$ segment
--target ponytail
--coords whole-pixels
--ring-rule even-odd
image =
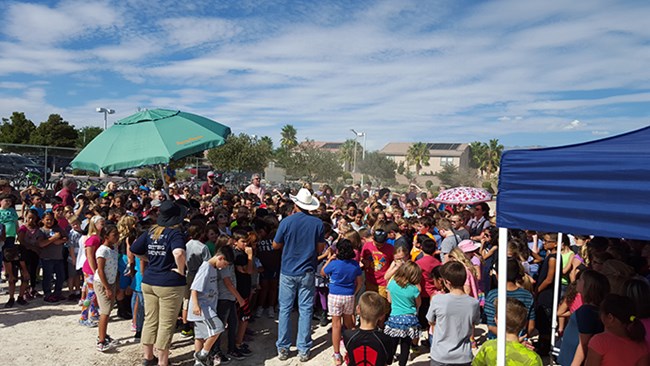
[[[642,342],[645,338],[645,328],[639,319],[634,315],[636,312],[634,303],[629,297],[616,294],[608,294],[605,298],[601,305],[601,311],[606,314],[610,314],[620,321],[625,327],[627,335],[630,339],[636,342]]]

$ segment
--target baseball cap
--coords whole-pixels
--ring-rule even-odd
[[[207,176],[208,177],[214,177],[215,175],[216,174],[212,171],[208,171]]]

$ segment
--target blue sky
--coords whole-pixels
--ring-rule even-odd
[[[367,133],[368,149],[381,149],[388,141],[467,142],[497,138],[506,146],[557,145],[587,141],[643,127],[650,123],[650,2],[644,1],[335,1],[189,1],[154,0],[76,1],[1,1],[0,7],[0,116],[7,117],[14,111],[24,111],[36,124],[56,112],[76,126],[103,126],[103,115],[95,112],[96,106],[116,109],[109,121],[129,116],[139,107],[178,109],[211,117],[229,126],[236,132],[271,136],[278,144],[280,128],[286,123],[296,126],[299,139],[338,141],[354,137],[350,128]]]

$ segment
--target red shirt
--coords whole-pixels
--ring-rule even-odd
[[[366,271],[366,280],[368,283],[375,284],[379,286],[387,286],[387,281],[383,278],[393,260],[394,247],[385,243],[381,248],[377,248],[373,241],[364,244],[361,254],[362,259],[370,262],[370,266],[364,266],[364,270]]]
[[[422,258],[416,261],[416,264],[421,268],[422,272],[421,289],[422,287],[421,297],[425,298],[429,298],[435,294],[437,290],[431,277],[431,271],[436,267],[440,266],[441,262],[433,256],[429,255],[424,255]]]
[[[75,205],[74,201],[73,194],[68,188],[64,188],[59,191],[58,195],[62,200],[63,205],[66,206],[70,206],[74,207]]]

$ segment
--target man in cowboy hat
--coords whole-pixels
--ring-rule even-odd
[[[289,348],[292,342],[290,338],[290,331],[291,327],[290,316],[296,296],[298,296],[299,311],[298,332],[296,343],[301,363],[307,361],[313,343],[311,335],[311,320],[313,313],[313,307],[315,288],[315,274],[317,262],[317,255],[325,249],[324,228],[323,222],[318,218],[308,213],[319,208],[319,201],[313,197],[308,189],[302,188],[296,196],[290,195],[290,199],[295,203],[293,214],[287,217],[281,221],[273,242],[273,248],[277,250],[282,249],[281,269],[279,285],[279,309],[278,338],[276,345],[280,360],[287,360],[289,356]]]

